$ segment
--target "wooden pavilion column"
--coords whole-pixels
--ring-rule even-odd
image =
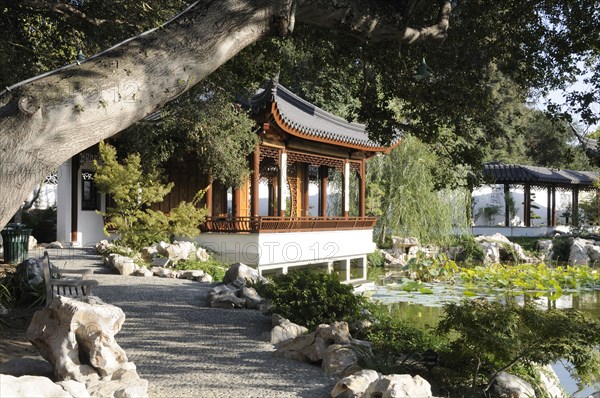
[[[251,210],[250,215],[253,217],[259,217],[259,195],[260,173],[260,148],[259,144],[257,144],[253,153],[252,164],[253,168],[253,172],[251,182]]]
[[[524,191],[524,222],[526,227],[530,227],[531,206],[530,200],[531,196],[531,189],[529,184],[525,184]]]
[[[240,217],[241,215],[241,189],[239,188],[235,188],[233,189],[232,202],[232,213],[233,217]]]
[[[577,187],[574,187],[572,191],[572,225],[576,227],[577,226],[579,226],[578,207],[578,203],[579,191]]]
[[[364,158],[360,163],[359,174],[359,216],[363,218],[366,214],[365,206],[366,200],[366,191],[365,187],[366,183],[366,166]]]
[[[510,188],[509,184],[504,184],[504,191],[505,211],[505,226],[508,227],[510,226],[510,216],[509,205],[507,199],[507,198],[510,194]]]
[[[552,217],[552,226],[556,226],[556,187],[552,186],[551,190],[552,202],[552,207],[551,211]]]
[[[302,179],[301,182],[301,216],[307,217],[309,214],[309,164],[303,162],[300,166]]]
[[[323,217],[327,216],[327,196],[328,174],[328,166],[323,165],[319,167],[319,208],[318,215]]]
[[[552,192],[552,188],[550,185],[547,190],[547,226],[552,226],[552,211],[553,207],[552,200],[553,202]]]
[[[79,197],[78,195],[79,191],[79,181],[80,155],[76,153],[71,159],[71,242],[77,242],[78,238],[78,219]]]
[[[287,175],[287,154],[285,150],[281,150],[279,154],[279,170],[278,193],[277,197],[278,205],[277,207],[279,216],[286,216],[286,194],[285,190]]]
[[[342,190],[342,217],[349,217],[349,212],[350,204],[349,206],[350,197],[349,193],[350,183],[350,163],[346,160],[344,163],[343,175]]]
[[[212,176],[208,176],[208,185],[206,189],[205,198],[205,202],[208,214],[209,217],[214,215],[213,214],[213,185]]]

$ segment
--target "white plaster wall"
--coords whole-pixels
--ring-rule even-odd
[[[315,263],[329,261],[339,258],[360,256],[374,251],[375,245],[372,239],[372,230],[360,230],[300,232],[265,233],[253,234],[230,234],[208,233],[200,234],[196,241],[199,245],[221,255],[223,260],[231,263],[240,262],[254,266],[288,265],[295,263]]]
[[[500,212],[491,223],[492,226],[500,225],[504,226],[504,212],[505,206],[503,185],[499,184],[493,185],[486,185],[474,190],[472,195],[474,204],[473,215],[477,214],[478,210],[483,207],[491,205],[501,205]],[[541,218],[536,219],[532,219],[532,226],[543,226],[547,225],[547,210],[548,190],[531,188],[531,192],[536,195],[533,203],[540,208],[531,210]],[[564,225],[567,219],[562,215],[567,207],[571,202],[571,191],[562,192],[557,190],[556,195],[557,225]],[[515,202],[517,209],[517,216],[524,221],[524,190],[521,188],[511,188],[510,192]],[[474,222],[474,226],[489,226],[488,222],[482,216]],[[591,193],[579,191],[579,202],[584,201]]]
[[[57,197],[57,240],[64,244],[71,241],[71,204],[71,159],[59,166],[58,174]]]
[[[78,231],[77,240],[73,242],[71,235],[71,160],[69,160],[60,166],[58,176],[57,201],[57,240],[66,245],[81,246],[90,246],[101,240],[106,238],[103,232],[103,219],[101,215],[92,210],[81,211],[81,182],[78,180],[78,199],[77,203],[78,217]],[[105,211],[105,195],[101,195],[101,209]],[[78,175],[80,176],[82,168],[80,168]]]

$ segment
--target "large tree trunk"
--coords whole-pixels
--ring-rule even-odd
[[[203,0],[196,3],[179,16],[159,29],[137,37],[83,62],[16,85],[0,94],[0,227],[5,225],[43,176],[49,173],[78,152],[126,128],[175,98],[206,77],[245,47],[270,34],[284,35],[293,28],[296,17],[301,21],[333,26],[345,25],[351,33],[372,41],[394,39],[411,42],[445,38],[451,2],[445,2],[440,9],[439,19],[435,25],[418,30],[392,24],[393,18],[380,19],[373,15],[370,2],[359,0],[337,1],[333,6],[330,1],[256,0]],[[361,7],[367,11],[361,16]]]

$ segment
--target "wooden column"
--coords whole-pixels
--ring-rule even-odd
[[[285,217],[286,213],[286,193],[285,189],[287,177],[287,153],[283,150],[282,150],[279,157],[280,161],[279,173],[278,190],[278,206],[279,216]]]
[[[360,162],[359,181],[359,216],[363,218],[366,214],[365,203],[366,205],[366,191],[365,187],[366,183],[366,163],[364,159]]]
[[[79,185],[80,173],[79,175],[80,162],[79,153],[71,158],[71,242],[77,242],[78,232],[78,226],[79,192]]]
[[[551,187],[548,187],[547,192],[547,226],[552,226],[552,196]]]
[[[207,189],[205,195],[205,199],[206,207],[208,212],[208,216],[213,216],[213,191],[212,176],[208,176],[208,184]]]
[[[305,217],[309,215],[309,164],[305,163],[300,165],[302,172],[300,173],[302,178],[301,183],[301,191],[302,189],[301,198],[301,216]]]
[[[572,225],[576,227],[577,226],[579,226],[578,207],[578,197],[579,192],[577,187],[574,187],[572,191]]]
[[[270,178],[269,187],[269,216],[279,216],[278,201],[278,196],[277,198],[278,190],[278,177]]]
[[[252,163],[253,168],[253,172],[251,182],[251,213],[250,211],[252,217],[259,217],[259,195],[260,173],[260,146],[257,144],[253,154]]]
[[[552,210],[551,208],[552,216],[552,226],[556,226],[556,189],[554,186],[551,188],[552,204]]]
[[[327,216],[327,197],[328,175],[328,166],[320,166],[319,169],[319,211],[318,215],[322,217]]]
[[[241,188],[233,188],[232,203],[232,213],[233,217],[240,217],[241,215]]]
[[[510,218],[509,203],[507,199],[509,197],[510,193],[510,188],[508,184],[504,184],[504,191],[505,211],[505,226],[508,227],[510,226]]]
[[[530,227],[531,209],[530,205],[531,205],[530,201],[531,195],[530,185],[529,184],[525,184],[524,193],[524,222],[526,227]]]
[[[349,212],[350,204],[349,206],[350,198],[349,190],[350,186],[350,165],[348,161],[344,162],[342,189],[342,217],[349,217]]]

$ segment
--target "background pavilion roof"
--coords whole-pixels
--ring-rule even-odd
[[[583,189],[593,189],[593,183],[600,178],[600,173],[589,171],[583,171],[552,169],[543,167],[512,164],[506,164],[499,162],[491,162],[484,165],[483,172],[484,178],[489,181],[500,184],[529,184],[535,186],[553,186],[565,188],[572,188],[577,187]]]
[[[272,80],[267,86],[250,99],[250,106],[255,114],[274,103],[282,119],[287,126],[307,136],[334,142],[341,144],[347,144],[362,147],[368,150],[383,150],[388,148],[370,139],[364,125],[347,121],[321,109],[294,94],[276,81]],[[390,144],[390,148],[399,143],[401,137],[399,133]]]

